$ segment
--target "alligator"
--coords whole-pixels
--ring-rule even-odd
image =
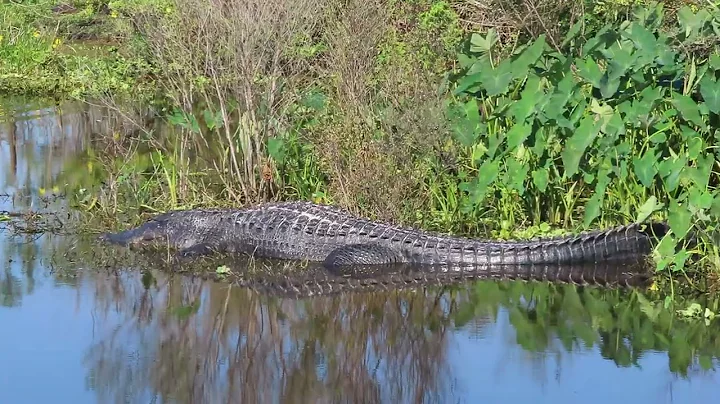
[[[652,266],[642,259],[568,265],[485,265],[457,266],[401,264],[358,266],[329,269],[321,264],[313,264],[303,267],[266,261],[262,264],[223,259],[223,265],[230,270],[219,275],[210,267],[203,271],[196,271],[194,275],[244,287],[266,296],[295,299],[351,293],[366,293],[424,289],[430,287],[445,287],[475,280],[504,280],[546,282],[608,288],[645,287],[652,283]]]
[[[241,253],[256,257],[320,262],[326,268],[362,265],[406,264],[467,266],[488,265],[571,265],[602,262],[607,263],[618,262],[647,256],[652,250],[655,241],[669,230],[665,223],[633,224],[571,236],[520,241],[495,241],[475,239],[419,230],[371,220],[356,216],[341,208],[301,201],[269,203],[242,209],[182,210],[172,211],[156,216],[138,227],[117,233],[105,233],[100,236],[101,240],[130,247],[157,247],[177,250],[180,257],[200,256],[218,252],[234,254]]]

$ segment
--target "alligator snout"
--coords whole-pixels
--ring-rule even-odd
[[[126,246],[130,246],[138,242],[143,238],[139,237],[134,237],[133,232],[121,232],[117,233],[103,233],[98,236],[98,240],[104,242]]]

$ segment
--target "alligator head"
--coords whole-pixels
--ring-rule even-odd
[[[226,214],[222,215],[220,211],[172,211],[155,217],[138,227],[116,233],[104,233],[99,236],[100,240],[119,245],[130,247],[168,248],[180,251],[182,255],[191,255],[197,253],[205,253],[210,249],[219,249],[220,234],[226,231],[228,224],[220,223],[232,218]]]

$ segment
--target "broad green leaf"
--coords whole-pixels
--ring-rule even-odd
[[[679,128],[681,132],[682,140],[684,141],[688,141],[688,140],[699,136],[698,132],[695,130],[691,128],[686,125],[681,124],[676,126],[680,127]]]
[[[648,150],[638,159],[635,155],[633,158],[633,171],[641,183],[646,187],[650,187],[657,171],[655,165],[657,161],[657,156],[654,148]]]
[[[188,121],[184,112],[179,109],[175,109],[172,114],[171,113],[168,117],[168,122],[173,125],[177,126],[181,126],[187,128],[187,123]]]
[[[278,137],[267,138],[267,146],[268,154],[279,163],[283,163],[286,153],[285,143],[283,139]]]
[[[720,193],[717,193],[714,197],[710,209],[710,214],[715,217],[720,217]]]
[[[592,99],[591,104],[591,111],[599,116],[600,119],[607,120],[613,115],[613,109],[610,105],[606,104],[600,105],[596,99]]]
[[[602,52],[606,57],[609,63],[607,67],[606,74],[609,82],[619,81],[619,79],[626,75],[635,65],[638,57],[638,53],[632,51],[632,47],[624,47],[617,43],[613,43],[612,46]]]
[[[603,73],[595,61],[592,57],[588,56],[581,62],[577,62],[578,68],[578,74],[584,79],[595,87],[600,89],[601,85],[601,81],[603,78]]]
[[[529,169],[529,165],[523,163],[519,161],[514,158],[510,158],[506,160],[507,167],[506,169],[507,173],[507,177],[506,185],[511,189],[515,189],[522,196],[525,190],[524,183],[528,173]]]
[[[575,88],[575,84],[571,75],[566,75],[558,84],[554,91],[551,95],[542,112],[548,119],[559,120],[566,109],[567,104],[573,96]]]
[[[635,121],[637,120],[638,114],[633,102],[629,100],[627,100],[617,105],[616,109],[620,112],[622,118],[623,118],[624,122],[629,124],[634,125]]]
[[[490,97],[507,93],[509,85],[513,78],[510,61],[506,59],[498,65],[497,69],[487,69],[482,71],[482,86]]]
[[[654,196],[649,197],[643,205],[638,209],[636,218],[635,222],[640,223],[644,222],[652,213],[662,208],[662,205],[658,203],[658,199]]]
[[[657,270],[662,271],[669,262],[672,256],[674,255],[675,251],[676,242],[673,237],[666,235],[660,242],[657,246],[656,249],[658,253],[664,262],[659,262],[658,265]],[[666,259],[669,257],[670,259]]]
[[[698,136],[690,139],[687,144],[687,154],[689,160],[695,160],[703,149],[703,139]]]
[[[563,48],[573,39],[575,38],[580,31],[584,22],[581,18],[579,21],[572,25],[569,31],[568,31],[561,44],[560,47]]]
[[[713,195],[705,189],[701,189],[696,187],[692,187],[689,192],[689,196],[688,201],[690,205],[699,209],[710,209],[712,205],[713,201]]]
[[[478,171],[477,175],[471,184],[470,191],[471,202],[476,205],[480,203],[484,199],[488,186],[495,181],[499,173],[500,160],[489,161],[489,160],[482,164]]]
[[[473,98],[464,104],[464,109],[465,113],[468,120],[471,124],[476,125],[480,124],[481,118],[477,101],[477,99]]]
[[[618,133],[624,133],[624,123],[619,115],[612,107],[607,104],[600,105],[594,98],[591,103],[591,111],[597,114],[602,123],[601,126],[601,131],[612,136]]]
[[[206,108],[207,109],[203,109],[203,118],[208,129],[212,131],[216,128],[220,128],[223,122],[221,110],[217,114],[213,114],[210,110]]]
[[[588,102],[586,98],[583,98],[573,106],[574,110],[571,111],[570,119],[569,119],[572,125],[572,129],[575,130],[575,126],[579,122],[581,118],[586,117],[586,113]],[[599,130],[599,125],[598,128]]]
[[[680,25],[684,30],[685,35],[687,38],[691,38],[697,35],[706,22],[710,17],[709,13],[701,8],[697,14],[692,11],[687,5],[680,8],[677,14],[677,18]]]
[[[630,38],[633,42],[640,53],[640,56],[638,62],[644,65],[653,61],[657,53],[657,40],[655,36],[643,26],[636,22],[633,22],[630,27]]]
[[[453,130],[456,140],[464,146],[468,147],[474,145],[479,134],[478,127],[479,129],[480,117],[476,98],[471,98],[463,107],[464,116],[460,115],[453,118]]]
[[[472,33],[470,41],[470,52],[482,54],[485,54],[491,51],[493,47],[498,43],[499,37],[496,30],[494,28],[490,28],[487,33],[484,37],[478,33]]]
[[[715,52],[710,56],[709,63],[708,63],[711,68],[716,70],[720,70],[720,53]]]
[[[528,79],[522,92],[520,99],[511,105],[508,111],[515,119],[515,122],[519,123],[523,122],[536,111],[539,97],[544,98],[541,94],[542,92],[540,78],[535,75],[531,75]]]
[[[708,153],[698,157],[695,161],[697,166],[693,167],[685,167],[683,174],[687,176],[697,187],[706,188],[710,179],[710,176],[712,172],[712,168],[715,163],[715,161],[712,155]]]
[[[201,131],[199,123],[197,119],[194,115],[190,114],[188,118],[192,132],[197,134],[201,134]]]
[[[667,141],[667,137],[665,133],[663,132],[657,132],[653,134],[648,138],[648,141],[656,145],[661,143],[665,143]]]
[[[458,95],[464,92],[472,93],[476,92],[480,88],[481,82],[482,72],[471,74],[463,77],[459,80],[457,85],[454,91],[454,94]]]
[[[589,55],[599,48],[603,47],[607,41],[606,37],[610,34],[613,34],[613,32],[616,28],[613,24],[609,23],[605,25],[595,33],[595,36],[586,41],[582,48],[581,54],[585,55]]]
[[[535,65],[545,49],[546,45],[545,34],[541,34],[531,45],[524,49],[520,55],[516,57],[512,63],[513,76],[517,78],[525,75],[529,67]]]
[[[463,54],[459,54],[457,57],[458,63],[461,69],[467,69],[471,67],[478,59],[475,57],[469,55]]]
[[[534,133],[535,143],[530,149],[531,151],[536,157],[542,157],[547,148],[551,146],[548,142],[548,136],[546,132],[541,128],[540,128]]]
[[[507,138],[507,150],[511,151],[520,145],[528,138],[531,133],[532,126],[527,123],[523,123],[519,124],[515,124],[508,132],[506,136]]]
[[[682,239],[687,233],[691,226],[691,213],[686,206],[675,203],[670,203],[668,211],[668,223],[675,236]]]
[[[313,91],[308,94],[301,100],[301,104],[316,111],[320,111],[325,108],[327,99],[326,95],[319,91]]]
[[[703,98],[706,105],[710,111],[716,114],[720,114],[720,81],[716,81],[715,79],[710,77],[709,75],[705,75],[700,82],[700,92]]]
[[[680,155],[673,158],[669,158],[664,160],[657,165],[658,172],[663,179],[667,190],[671,192],[675,190],[679,184],[680,176],[687,164],[687,160],[684,155]]]
[[[604,75],[600,82],[600,91],[602,96],[607,99],[614,97],[618,90],[620,83],[620,78],[616,77],[612,77],[609,75]]]
[[[604,193],[595,193],[587,203],[585,207],[584,220],[584,225],[587,229],[594,219],[595,219],[599,216],[603,200]]]
[[[663,96],[664,89],[660,87],[650,86],[643,89],[640,93],[640,98],[633,103],[633,107],[637,115],[648,115],[656,106],[658,101],[662,100]]]
[[[612,172],[612,166],[606,166],[604,162],[603,163],[599,170],[597,177],[597,183],[595,189],[595,193],[605,193],[606,187],[611,183],[610,175]]]
[[[546,191],[549,180],[549,172],[546,168],[542,167],[532,172],[532,176],[534,185],[542,192]]]
[[[492,132],[487,135],[488,139],[488,149],[487,153],[490,158],[494,158],[496,154],[497,150],[504,139],[505,139],[506,135],[504,132]]]
[[[679,53],[676,52],[666,44],[662,44],[658,50],[656,60],[659,65],[664,68],[660,72],[667,73],[673,72],[677,68],[677,64],[676,60]]]
[[[697,104],[688,96],[680,94],[674,93],[672,99],[672,103],[675,108],[680,112],[684,119],[700,127],[705,127],[705,123],[700,115]]]
[[[602,129],[604,133],[610,136],[623,135],[626,133],[625,123],[622,119],[619,113],[615,111],[609,121],[604,124]]]
[[[585,152],[586,148],[592,144],[599,131],[600,124],[594,120],[594,116],[588,115],[581,122],[575,133],[565,144],[565,149],[561,154],[565,171],[564,176],[568,178],[576,174],[579,167],[579,163]]]

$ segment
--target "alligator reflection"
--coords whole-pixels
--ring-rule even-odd
[[[223,265],[228,269],[237,268],[225,276],[237,284],[267,293],[272,295],[297,298],[348,292],[387,290],[450,285],[477,279],[500,279],[533,280],[567,283],[579,285],[597,285],[609,287],[646,286],[652,282],[648,264],[641,260],[630,260],[625,262],[603,263],[587,263],[575,265],[494,265],[436,266],[403,264],[368,266],[354,266],[336,270],[327,270],[319,265],[311,265],[299,272],[295,263],[278,263],[267,265],[260,272],[260,276],[247,272],[248,263],[243,262],[227,265],[227,257]]]
[[[421,401],[440,402],[450,397],[458,375],[448,359],[449,340],[458,328],[480,333],[494,326],[500,310],[507,310],[519,346],[532,353],[588,351],[597,346],[603,357],[622,367],[635,365],[647,351],[669,351],[671,371],[684,375],[705,361],[714,362],[720,352],[720,334],[715,326],[677,321],[673,313],[649,302],[637,288],[589,287],[568,283],[501,281],[466,282],[470,279],[496,276],[489,268],[461,273],[402,267],[332,273],[316,267],[304,267],[287,262],[233,260],[218,258],[176,267],[130,265],[141,270],[122,271],[110,280],[96,274],[96,307],[124,314],[123,326],[93,346],[85,359],[96,382],[95,387],[103,396],[117,400],[150,391],[166,400],[182,402],[350,402]],[[585,273],[585,283],[600,282],[609,286],[647,284],[647,274],[638,268],[595,265],[592,278],[588,268],[542,268],[532,275],[518,272],[520,278],[537,277],[562,281],[580,281],[571,274]],[[223,281],[215,282],[199,277],[168,275],[173,272],[199,272],[199,266],[214,270],[204,272]]]

